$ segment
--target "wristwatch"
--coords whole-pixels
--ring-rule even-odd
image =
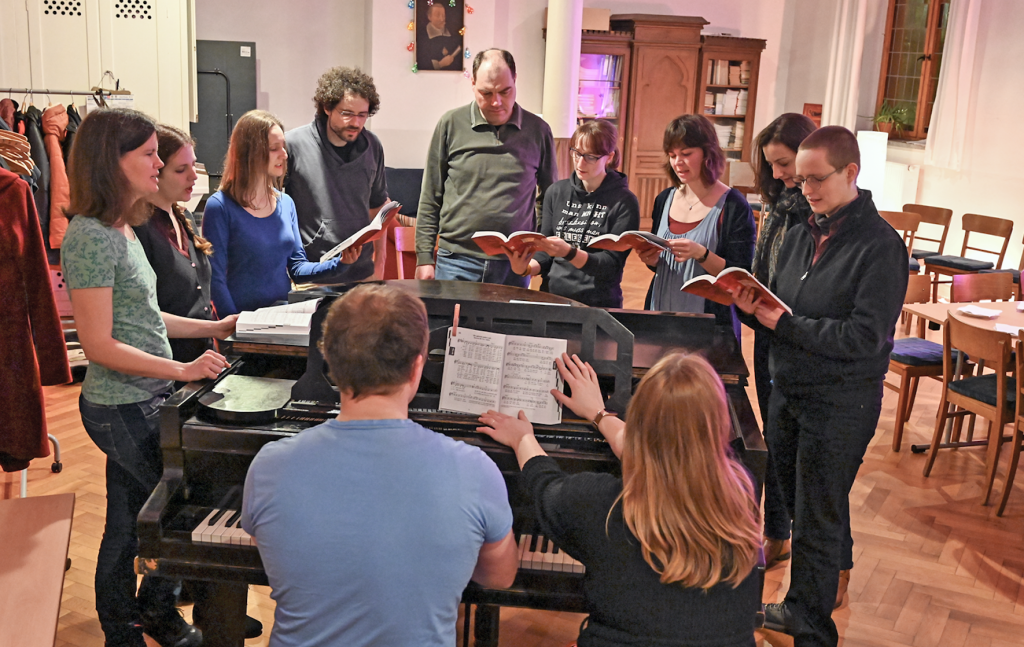
[[[566,262],[570,262],[574,259],[576,255],[579,250],[579,248],[575,246],[571,246],[570,251],[563,257]]]
[[[700,258],[696,259],[696,263],[700,264],[704,263],[708,258],[710,253],[710,249],[707,247],[705,247],[705,252]]]
[[[617,417],[617,414],[610,412],[605,409],[601,409],[596,415],[592,421],[591,421],[595,428],[599,427],[599,423],[606,417]]]

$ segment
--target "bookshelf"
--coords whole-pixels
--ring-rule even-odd
[[[712,121],[719,136],[719,142],[727,159],[750,162],[760,57],[765,47],[765,40],[759,39],[706,35],[701,37],[699,88],[697,94],[696,112],[705,116]]]
[[[581,39],[580,76],[578,92],[577,124],[594,119],[605,119],[615,123],[619,130],[618,148],[624,152],[625,135],[624,120],[630,75],[630,41],[632,34],[625,32],[584,30]]]

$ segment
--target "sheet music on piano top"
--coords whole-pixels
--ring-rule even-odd
[[[241,339],[259,340],[264,338],[293,339],[297,341],[308,340],[311,327],[311,319],[322,299],[313,299],[299,302],[261,308],[254,311],[244,311],[240,313],[236,323],[235,337]]]
[[[481,414],[489,410],[495,410],[514,416],[522,409],[531,421],[538,424],[557,424],[561,422],[561,407],[551,394],[550,389],[562,389],[562,381],[554,360],[567,350],[567,340],[494,333],[460,327],[454,339],[449,327],[439,405],[439,409],[472,414]]]

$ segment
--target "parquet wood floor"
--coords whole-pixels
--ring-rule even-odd
[[[923,379],[915,409],[906,429],[903,452],[895,453],[890,449],[896,394],[886,390],[881,419],[850,496],[855,562],[846,604],[834,614],[845,647],[890,646],[941,647],[1007,647],[1024,643],[1024,478],[1018,479],[1004,518],[995,518],[994,507],[979,505],[984,459],[981,450],[943,451],[930,478],[921,477],[924,456],[910,453],[909,444],[929,442],[940,390],[936,381]],[[48,427],[61,441],[64,472],[51,474],[48,460],[37,460],[29,470],[29,496],[75,491],[77,499],[70,551],[73,564],[66,577],[56,646],[102,647],[103,639],[94,608],[93,573],[105,515],[104,458],[81,428],[77,406],[78,386],[46,388]],[[502,611],[502,645],[562,647],[575,639],[582,615],[507,609]],[[262,637],[245,642],[248,646],[267,645],[275,607],[266,587],[254,587],[249,597],[249,614],[263,621],[266,631]],[[624,283],[627,307],[641,308],[651,274],[631,256]],[[781,600],[788,584],[788,567],[778,567],[766,575],[765,601]],[[18,497],[18,474],[0,475],[0,498]],[[764,632],[758,643],[778,647],[792,644],[787,637]],[[1008,450],[1004,449],[994,493],[1001,494]],[[745,355],[750,356],[752,337],[744,336]]]

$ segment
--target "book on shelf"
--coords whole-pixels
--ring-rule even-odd
[[[545,238],[541,233],[529,231],[518,231],[506,236],[500,232],[492,231],[479,231],[472,236],[474,242],[486,253],[493,256],[502,255],[508,253],[521,253],[525,251],[534,251]]]
[[[728,76],[728,81],[729,85],[741,85],[741,68],[739,62],[730,62]]]
[[[567,340],[502,334],[459,327],[453,338],[451,327],[448,331],[439,405],[440,409],[462,413],[481,414],[489,410],[495,410],[515,417],[521,409],[531,421],[537,424],[559,424],[562,418],[561,406],[550,393],[552,389],[562,390],[562,380],[554,360],[567,350]]]
[[[729,81],[729,66],[730,62],[727,60],[721,59],[716,61],[716,70],[715,85],[728,85]]]
[[[715,114],[715,94],[710,91],[706,91],[704,101],[704,110],[705,114]]]
[[[739,101],[739,90],[729,89],[724,94],[724,112],[721,114],[728,115],[742,114],[737,112],[737,109]]]
[[[792,315],[792,310],[747,270],[737,267],[732,267],[724,270],[715,277],[708,275],[697,276],[682,284],[681,291],[700,296],[720,304],[729,305],[733,303],[732,297],[727,290],[737,291],[742,287],[753,288],[757,298],[767,305],[780,308]]]
[[[742,85],[749,85],[751,77],[751,62],[748,60],[740,61],[740,79],[739,83]]]
[[[609,233],[591,239],[587,246],[593,248],[621,252],[633,249],[642,252],[654,248],[664,250],[668,249],[668,241],[654,234],[637,230],[631,230],[619,234]]]
[[[308,344],[312,318],[322,299],[312,299],[283,305],[260,308],[254,311],[244,311],[240,313],[236,322],[234,337],[242,341],[260,341],[266,343],[275,343]]]
[[[369,224],[352,235],[321,256],[319,261],[322,263],[342,254],[346,249],[379,239],[390,222],[397,216],[400,206],[398,202],[390,201],[383,206]]]

